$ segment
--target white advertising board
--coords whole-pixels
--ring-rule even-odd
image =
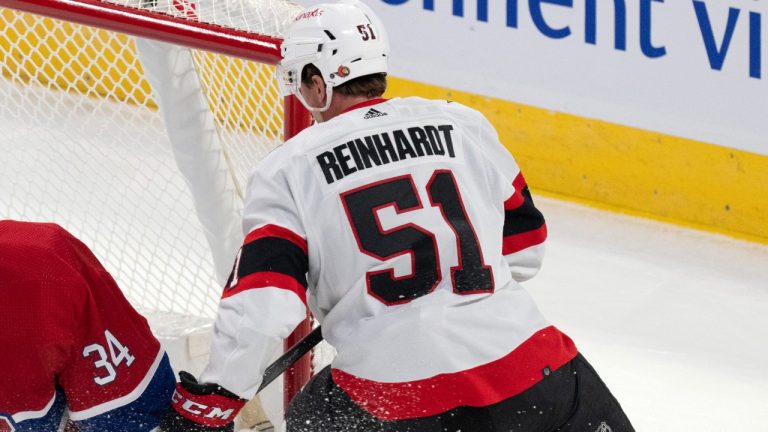
[[[387,24],[392,51],[390,67],[393,76],[558,111],[768,155],[768,0],[364,0]],[[301,5],[312,6],[322,1],[300,0]]]

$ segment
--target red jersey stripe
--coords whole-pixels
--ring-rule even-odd
[[[375,105],[382,103],[387,101],[389,99],[383,98],[375,98],[373,99],[372,99],[355,104],[345,109],[345,110],[341,112],[344,113],[357,109],[364,107]]]
[[[504,202],[504,210],[513,210],[518,208],[525,203],[525,199],[522,193],[523,190],[527,185],[522,173],[519,173],[513,182],[513,186],[515,191],[511,197]]]
[[[542,225],[542,226],[534,230],[521,233],[509,236],[503,238],[502,247],[502,251],[503,255],[507,255],[518,252],[527,248],[533,246],[543,243],[547,237],[547,230],[546,225]]]
[[[461,406],[485,406],[502,401],[526,390],[542,380],[544,369],[556,370],[576,356],[577,350],[571,339],[551,325],[537,332],[506,356],[492,362],[459,372],[438,375],[425,379],[407,382],[392,383],[378,382],[360,378],[337,369],[332,369],[332,378],[356,403],[378,418],[385,420],[395,420],[431,416]]]
[[[242,278],[234,288],[230,289],[225,289],[221,299],[224,299],[233,296],[241,292],[246,291],[251,289],[268,288],[272,287],[291,291],[298,295],[302,302],[306,305],[306,288],[298,281],[292,277],[281,273],[264,271],[250,274]]]
[[[247,244],[258,239],[268,237],[277,237],[289,241],[299,247],[305,254],[308,253],[308,247],[306,239],[305,239],[298,234],[286,228],[276,225],[269,224],[256,229],[247,234],[244,244]]]

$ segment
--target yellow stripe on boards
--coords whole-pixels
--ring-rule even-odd
[[[753,241],[768,244],[768,157],[691,140],[528,106],[497,99],[437,87],[392,77],[386,96],[393,97],[420,96],[439,99],[450,99],[477,109],[485,114],[498,130],[501,140],[518,161],[528,182],[536,191],[610,210],[642,216]]]
[[[104,98],[156,109],[149,83],[145,80],[143,69],[137,57],[133,38],[126,35],[7,9],[0,9],[0,75],[12,81],[42,86],[51,89],[83,94],[96,98]],[[251,131],[258,130],[273,136],[281,136],[283,127],[274,119],[282,112],[274,114],[275,106],[282,111],[282,104],[274,79],[274,67],[227,56],[195,51],[201,82],[218,123],[227,130]],[[210,99],[210,95],[216,95],[215,101]]]
[[[148,104],[150,85],[143,80],[140,66],[135,59],[134,49],[127,36],[11,10],[0,9],[0,32],[0,73],[9,80],[35,84],[52,89],[79,93],[98,98],[107,98],[139,105]]]

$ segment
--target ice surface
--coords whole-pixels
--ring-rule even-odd
[[[547,258],[539,275],[525,284],[537,300],[544,314],[556,325],[570,335],[619,400],[638,431],[658,432],[673,431],[768,431],[768,275],[768,247],[637,218],[609,213],[555,200],[539,198],[535,201],[547,218],[549,231]]]

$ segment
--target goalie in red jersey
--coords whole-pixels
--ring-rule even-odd
[[[148,432],[157,429],[161,415],[170,405],[175,382],[168,358],[143,317],[137,313],[124,297],[117,284],[85,245],[58,225],[1,220],[0,228],[0,353],[0,432],[52,432],[60,430],[68,419],[79,432]]]

